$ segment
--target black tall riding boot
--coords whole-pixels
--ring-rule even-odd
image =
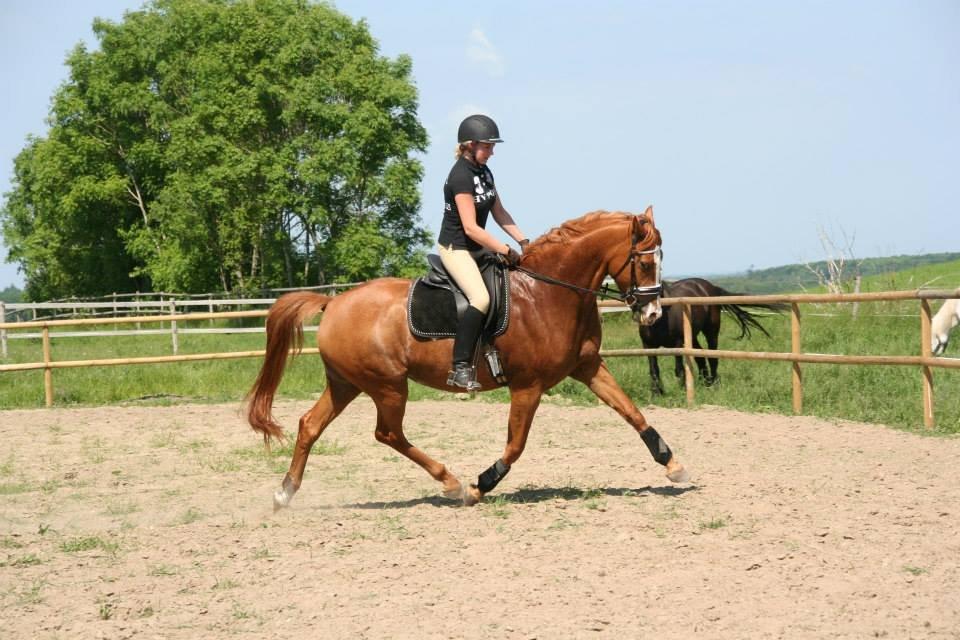
[[[472,363],[474,353],[485,319],[485,313],[472,306],[468,306],[459,322],[453,348],[453,364],[448,376],[447,385],[460,387],[470,391],[478,390],[480,386],[476,381],[475,369]]]

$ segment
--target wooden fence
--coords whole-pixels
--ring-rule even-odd
[[[802,363],[919,366],[922,375],[923,419],[926,427],[934,426],[934,398],[933,369],[938,367],[960,369],[960,359],[933,357],[931,351],[931,323],[930,300],[960,298],[960,289],[952,290],[926,290],[849,294],[814,294],[662,298],[663,305],[681,305],[683,314],[684,348],[602,350],[602,357],[680,356],[684,358],[685,382],[687,403],[692,405],[695,399],[693,358],[700,357],[792,362],[792,405],[795,413],[801,413],[803,404]],[[801,349],[801,304],[919,300],[920,356],[845,355],[805,353]],[[786,303],[791,306],[791,352],[764,352],[694,349],[690,317],[692,306],[715,304],[752,304]],[[265,355],[263,350],[253,351],[70,361],[53,361],[50,343],[51,328],[88,325],[170,322],[172,335],[177,336],[177,322],[238,318],[265,317],[268,310],[195,313],[128,317],[124,318],[97,318],[0,323],[0,331],[40,328],[43,350],[43,362],[0,365],[0,372],[43,369],[46,406],[53,406],[52,370],[60,368],[83,367],[259,357]],[[602,311],[615,307],[623,308],[621,303],[599,302]],[[317,348],[303,349],[303,353],[317,353]]]

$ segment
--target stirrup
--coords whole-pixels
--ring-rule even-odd
[[[476,380],[476,374],[475,367],[461,363],[455,363],[454,367],[448,374],[447,385],[452,386],[460,387],[470,392],[478,390],[482,387]]]

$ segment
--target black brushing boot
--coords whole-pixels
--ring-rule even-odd
[[[472,306],[468,306],[459,322],[453,348],[453,365],[447,380],[447,385],[460,387],[469,391],[477,391],[481,386],[476,380],[475,368],[472,364],[473,357],[476,345],[485,320],[485,313]]]

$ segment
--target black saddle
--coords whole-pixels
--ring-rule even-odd
[[[414,281],[408,292],[408,324],[413,335],[419,338],[436,339],[455,336],[458,322],[468,305],[467,297],[446,271],[438,255],[430,253],[427,257],[430,268],[428,273]],[[488,341],[506,331],[509,323],[509,279],[505,268],[492,253],[484,252],[476,259],[491,301],[482,335],[483,340]]]

